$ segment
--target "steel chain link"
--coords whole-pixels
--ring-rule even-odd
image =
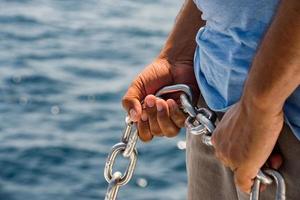
[[[125,185],[129,182],[133,175],[136,165],[138,153],[137,152],[136,145],[138,137],[137,131],[134,123],[130,121],[128,117],[126,117],[126,127],[120,142],[116,144],[112,147],[111,151],[108,155],[105,165],[104,172],[104,176],[109,185],[106,193],[105,200],[115,200],[119,191],[120,187]],[[117,170],[114,174],[113,169],[115,162],[117,156],[122,155],[124,158],[129,160],[129,164],[126,170],[123,174]]]
[[[117,196],[120,187],[126,185],[131,179],[136,166],[137,154],[136,144],[138,139],[138,133],[135,124],[126,117],[126,127],[122,137],[121,142],[113,146],[112,149],[107,158],[104,171],[104,177],[109,184],[105,198],[105,200],[115,200]],[[181,92],[180,99],[183,111],[188,114],[188,118],[186,119],[185,126],[188,130],[189,133],[202,137],[203,143],[209,146],[212,146],[211,139],[212,134],[215,129],[217,121],[217,117],[215,113],[205,108],[197,108],[192,105],[193,100],[192,91],[187,85],[181,84],[176,84],[178,85],[168,86],[163,88],[157,92],[156,96],[162,96],[166,94],[177,92]],[[261,183],[269,185],[275,180],[277,187],[276,196],[276,200],[285,200],[285,182],[282,176],[275,170],[268,169],[258,173],[254,182],[250,197],[250,200],[259,200],[259,188]],[[121,154],[125,158],[130,160],[129,164],[123,175],[118,171],[113,174],[113,168],[116,157]]]

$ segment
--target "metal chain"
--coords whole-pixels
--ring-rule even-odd
[[[275,199],[278,200],[286,200],[286,187],[284,179],[280,173],[274,170],[269,169],[265,169],[264,172],[275,180],[276,186],[276,190]],[[255,179],[250,196],[250,200],[259,200],[260,186],[263,181],[259,176]],[[269,183],[270,184],[273,182]]]
[[[138,134],[134,123],[129,120],[129,117],[126,117],[126,127],[120,142],[116,144],[112,147],[111,151],[108,155],[105,165],[104,172],[104,176],[109,185],[106,193],[105,200],[115,200],[119,191],[120,187],[126,185],[131,179],[133,175],[136,165],[138,153],[137,152],[136,145],[138,137]],[[116,157],[121,155],[130,161],[125,172],[123,174],[117,170],[114,174],[113,172],[113,165],[114,167]]]
[[[208,146],[212,146],[211,139],[212,134],[215,129],[216,118],[215,114],[211,111],[205,108],[195,108],[196,116],[189,116],[186,121],[185,125],[189,132],[194,135],[202,136],[202,142]],[[274,179],[277,187],[275,199],[278,200],[286,200],[286,188],[284,179],[280,173],[271,169],[267,169],[263,171],[259,170],[259,171],[255,179],[254,184],[252,188],[250,196],[250,200],[259,200],[259,191],[261,183],[268,185],[272,184]],[[186,98],[183,100],[188,102],[188,100],[184,94],[181,98]],[[186,108],[190,109],[190,105]]]
[[[126,127],[122,137],[121,142],[113,146],[112,149],[107,158],[104,171],[104,177],[109,184],[105,198],[105,200],[116,200],[120,187],[126,185],[132,177],[137,161],[137,152],[136,145],[138,138],[138,133],[135,124],[126,117]],[[197,108],[192,105],[193,99],[191,88],[186,85],[182,84],[176,84],[178,85],[168,86],[163,88],[156,93],[156,96],[160,97],[166,94],[177,92],[182,92],[180,99],[183,111],[189,115],[186,120],[185,125],[189,133],[196,135],[201,136],[203,143],[209,146],[212,146],[211,139],[212,134],[216,127],[217,119],[216,114],[205,108]],[[266,184],[272,184],[274,179],[277,185],[276,200],[285,200],[285,182],[282,176],[275,170],[268,169],[263,172],[260,170],[255,179],[251,193],[250,200],[259,200],[259,188],[261,183]],[[129,164],[123,176],[121,172],[117,171],[113,174],[113,168],[116,157],[121,154],[125,158],[130,160]]]

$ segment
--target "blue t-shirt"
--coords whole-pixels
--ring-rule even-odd
[[[202,17],[206,22],[206,26],[201,28],[196,36],[196,40],[198,45],[195,53],[194,64],[196,77],[202,94],[208,105],[212,110],[219,111],[225,111],[233,104],[239,100],[243,90],[243,86],[246,79],[258,46],[261,41],[275,14],[279,4],[279,0],[194,0],[197,6],[202,12]],[[298,87],[288,99],[285,104],[284,109],[286,120],[300,141],[300,87]]]

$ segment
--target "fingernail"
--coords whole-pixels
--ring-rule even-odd
[[[148,119],[148,117],[146,113],[143,113],[141,117],[142,121],[147,121]]]
[[[163,110],[163,107],[161,103],[157,103],[156,108],[157,106],[157,111],[160,112]]]
[[[153,100],[149,100],[149,98],[146,102],[147,106],[151,108],[152,107],[154,106],[155,102]]]
[[[135,120],[137,114],[135,110],[133,109],[132,108],[129,112],[131,120]]]

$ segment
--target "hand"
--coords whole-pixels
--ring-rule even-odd
[[[177,96],[173,96],[172,99],[165,100],[157,98],[153,95],[162,87],[180,83],[189,85],[192,89],[196,97],[199,93],[194,74],[193,66],[193,62],[177,62],[173,64],[169,63],[166,59],[157,59],[144,69],[136,78],[132,83],[122,100],[123,107],[126,109],[130,116],[131,120],[137,123],[140,139],[143,141],[150,141],[155,136],[164,136],[171,137],[176,136],[183,125],[186,117],[179,108]],[[140,103],[144,101],[143,105]]]
[[[277,168],[282,164],[282,159],[280,155],[276,154],[273,156],[269,157],[272,151],[273,150],[283,125],[283,114],[282,110],[277,112],[262,110],[255,106],[251,105],[242,99],[241,101],[231,107],[218,125],[213,135],[212,140],[215,150],[216,155],[223,164],[231,168],[234,172],[235,183],[243,192],[250,193],[253,182],[259,170],[266,162],[268,158],[270,162],[271,167]]]

